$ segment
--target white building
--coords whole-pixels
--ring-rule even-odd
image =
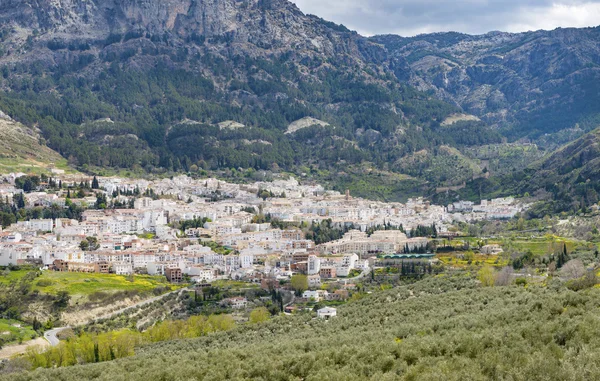
[[[35,220],[23,221],[19,221],[16,225],[20,228],[36,231],[51,232],[54,228],[54,224],[52,219],[33,219]]]
[[[337,311],[335,308],[329,307],[324,307],[326,308],[319,309],[317,312],[317,317],[323,319],[327,319],[338,316],[337,315]]]
[[[234,309],[241,309],[246,308],[246,307],[248,303],[247,299],[242,297],[233,297],[235,298],[231,298],[225,299],[223,300],[222,304],[227,305]]]
[[[254,259],[253,255],[244,254],[240,254],[239,258],[240,260],[240,264],[242,269],[247,269],[252,268]]]
[[[134,272],[132,263],[127,262],[116,262],[112,264],[112,265],[114,273],[118,275],[130,275]]]
[[[308,267],[307,269],[308,275],[312,275],[319,274],[321,266],[320,265],[320,258],[314,255],[309,255],[308,258]]]
[[[311,299],[315,301],[315,302],[319,302],[321,300],[326,298],[330,294],[325,290],[318,290],[310,291],[312,290],[308,290],[304,292],[302,296],[305,299]]]
[[[316,275],[308,275],[307,277],[308,283],[308,287],[312,289],[317,288],[321,286],[321,278],[319,274],[314,274]]]

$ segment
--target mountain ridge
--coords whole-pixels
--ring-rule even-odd
[[[600,112],[596,78],[600,75],[600,48],[596,38],[600,28],[541,31],[517,34],[494,32],[476,37],[452,32],[411,37],[387,36],[364,37],[341,26],[301,12],[294,4],[284,0],[174,0],[163,2],[152,0],[68,0],[52,1],[0,0],[0,107],[16,120],[39,128],[48,145],[70,160],[77,168],[99,172],[104,167],[133,168],[151,173],[205,169],[283,170],[332,179],[331,186],[343,186],[334,179],[350,172],[356,176],[364,164],[380,173],[411,174],[430,187],[454,186],[479,173],[482,162],[464,156],[465,152],[504,142],[533,142],[549,150],[580,137],[600,124]],[[321,121],[330,127],[308,126],[291,134],[285,134],[291,123],[308,118]],[[442,173],[451,153],[469,173]],[[249,129],[219,128],[220,124],[232,121]],[[524,170],[522,163],[500,172]],[[108,117],[116,123],[91,123]]]
[[[598,99],[594,87],[589,87],[589,83],[597,83],[600,76],[600,49],[597,42],[600,35],[600,28],[591,28],[558,28],[554,30],[517,33],[491,33],[474,36],[456,33],[441,33],[405,38],[391,35],[377,36],[369,38],[387,47],[391,54],[405,60],[410,70],[405,76],[408,83],[423,91],[433,91],[439,98],[450,102],[500,128],[505,128],[512,139],[525,137],[540,139],[540,134],[573,128],[578,123],[584,124],[587,131],[596,127],[598,122],[598,109],[590,105]]]

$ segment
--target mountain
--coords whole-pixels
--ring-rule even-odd
[[[513,34],[497,32],[474,36],[457,33],[440,33],[407,38],[390,35],[374,37],[370,40],[379,43],[387,48],[391,56],[402,62],[405,69],[398,75],[419,90],[433,92],[438,97],[461,107],[465,112],[476,115],[490,124],[504,129],[504,134],[512,139],[528,138],[550,145],[576,137],[596,127],[600,119],[598,83],[600,83],[600,27],[580,29],[561,29]],[[550,139],[545,134],[553,134]]]
[[[340,26],[300,12],[292,3],[283,0],[223,1],[35,1],[12,1],[0,2],[2,52],[0,60],[1,81],[0,108],[27,125],[38,125],[49,144],[82,170],[100,167],[140,168],[152,172],[226,168],[285,169],[299,172],[299,166],[311,172],[343,168],[368,162],[378,169],[416,150],[430,148],[439,142],[453,144],[452,132],[436,137],[438,123],[459,109],[397,81],[385,48]],[[319,121],[312,127],[307,121]]]
[[[586,211],[588,206],[596,204],[600,201],[600,128],[588,133],[531,164],[522,170],[488,178],[477,179],[468,183],[465,189],[458,191],[459,196],[474,199],[513,195],[523,196],[528,194],[545,201],[535,206],[531,213],[536,216],[542,217],[548,214],[553,214],[566,211]]]
[[[363,37],[345,27],[303,13],[287,0],[126,0],[4,0],[0,2],[0,109],[24,125],[39,129],[47,145],[68,159],[71,165],[86,172],[102,173],[105,168],[125,168],[140,173],[201,172],[205,170],[221,170],[234,177],[253,177],[257,171],[290,171],[341,190],[351,189],[355,195],[397,200],[438,187],[456,187],[489,169],[491,177],[523,169],[530,161],[513,158],[529,139],[544,149],[553,149],[594,129],[597,118],[598,29],[564,29],[517,34],[495,33],[479,36],[446,33],[405,38],[397,36]],[[495,149],[507,141],[515,145],[509,161]],[[494,150],[500,158],[485,157]]]

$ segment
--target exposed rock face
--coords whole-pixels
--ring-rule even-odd
[[[0,28],[4,33],[3,49],[6,53],[0,63],[44,62],[50,65],[70,64],[83,55],[104,59],[125,56],[130,68],[150,68],[166,56],[217,54],[229,62],[239,56],[272,58],[285,56],[285,61],[294,62],[301,74],[309,77],[330,69],[368,68],[375,73],[393,72],[398,80],[425,91],[433,91],[437,97],[461,107],[464,111],[497,126],[510,128],[513,138],[568,129],[598,113],[600,98],[595,83],[600,82],[600,28],[562,29],[516,34],[495,32],[480,36],[444,33],[405,38],[389,35],[366,39],[344,28],[303,13],[293,4],[284,0],[60,0],[0,0]],[[259,72],[252,75],[259,80],[269,79],[269,73]],[[92,74],[98,71],[98,62],[94,61],[87,69]],[[201,67],[194,67],[201,71],[218,83],[216,76]],[[247,73],[239,71],[239,79],[247,80]],[[223,90],[227,84],[216,84]],[[194,65],[185,60],[187,68]],[[249,96],[241,93],[242,101]]]
[[[548,132],[574,127],[579,116],[599,113],[600,108],[587,106],[591,102],[598,104],[599,97],[596,85],[600,79],[600,28],[562,29],[515,34],[495,32],[479,36],[472,36],[455,33],[444,33],[405,38],[390,35],[374,37],[370,39],[387,47],[391,55],[404,64],[403,75],[409,83],[422,90],[432,90],[441,98],[461,106],[466,112],[474,114],[489,122],[504,126],[518,124],[523,128],[538,129]],[[553,115],[546,119],[544,114]]]
[[[42,0],[34,2],[22,0],[2,0],[0,4],[0,24],[25,29],[25,34],[38,36],[35,41],[49,42],[55,39],[66,40],[103,40],[112,35],[135,37],[150,35],[162,37],[166,34],[175,43],[201,37],[203,41],[212,38],[227,42],[229,50],[258,53],[267,49],[270,54],[280,51],[313,52],[330,56],[337,54],[382,60],[385,56],[384,49],[351,32],[341,29],[337,31],[316,17],[304,15],[294,4],[284,0],[171,0],[164,1],[152,0],[91,0]],[[12,43],[22,42],[23,33],[12,35]]]
[[[314,126],[326,127],[329,126],[329,123],[310,117],[305,117],[290,124],[287,129],[286,134],[290,134],[302,129]]]
[[[448,112],[472,115],[499,128],[513,141],[525,137],[557,143],[571,140],[590,130],[600,114],[600,43],[600,29],[563,29],[517,34],[495,32],[480,36],[446,33],[404,38],[397,36],[380,36],[365,38],[340,26],[303,13],[292,2],[280,0],[0,0],[0,69],[6,69],[1,76],[25,77],[33,83],[42,76],[83,78],[91,82],[114,65],[123,70],[149,70],[160,65],[197,74],[210,81],[218,95],[213,96],[212,103],[258,108],[284,99],[308,107],[309,111],[291,115],[277,127],[283,131],[292,120],[308,115],[317,117],[339,127],[345,119],[335,120],[335,112],[356,112],[367,103],[376,104],[373,120],[359,120],[350,132],[371,131],[364,138],[366,146],[385,138],[391,149],[399,144],[409,126],[417,131],[425,125],[442,123],[446,116],[415,120],[402,107],[410,98],[429,103],[432,96],[411,94],[409,86],[406,97],[387,98],[376,95],[403,82],[457,106]],[[389,129],[377,120],[381,111],[392,111],[397,133],[391,140]],[[333,98],[328,96],[330,88],[348,89],[351,83],[361,83],[364,93],[352,91]],[[0,75],[1,90],[22,90],[18,81],[3,80]],[[233,116],[219,116],[216,124]],[[380,85],[382,92],[374,90],[370,85]],[[316,91],[313,83],[326,84]],[[557,133],[561,132],[561,142],[552,134]],[[151,107],[137,104],[130,107]],[[44,91],[52,92],[50,84]],[[242,120],[249,127],[253,123]]]

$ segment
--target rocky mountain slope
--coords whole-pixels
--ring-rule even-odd
[[[404,63],[404,69],[399,76],[420,90],[433,92],[440,98],[458,105],[465,111],[480,117],[490,123],[506,129],[505,133],[512,138],[530,137],[545,143],[551,141],[542,135],[567,130],[567,132],[553,137],[567,140],[596,127],[599,121],[600,45],[600,28],[561,29],[514,34],[494,32],[478,36],[473,36],[455,33],[443,33],[406,38],[391,35],[374,37],[370,40],[380,43],[386,47],[391,55]]]
[[[0,109],[25,125],[38,127],[49,147],[68,157],[74,166],[87,171],[106,167],[125,168],[148,172],[195,171],[204,169],[285,170],[333,180],[346,176],[353,180],[368,167],[373,173],[409,174],[412,185],[455,186],[473,177],[481,176],[482,164],[493,158],[469,155],[486,147],[526,138],[550,149],[574,139],[595,127],[598,115],[597,79],[599,68],[598,29],[562,30],[518,34],[494,33],[476,37],[451,33],[404,38],[396,36],[366,38],[339,25],[303,13],[287,0],[90,0],[4,0],[0,2]],[[523,169],[520,163],[517,168],[493,170],[502,173]],[[450,162],[456,170],[444,173]],[[386,194],[395,192],[386,186]]]
[[[69,59],[69,51],[76,51],[83,46],[89,47],[92,52],[97,52],[110,45],[123,45],[127,48],[150,48],[167,41],[170,48],[184,47],[192,51],[205,44],[225,55],[247,54],[254,57],[277,54],[293,50],[301,57],[323,56],[350,63],[361,63],[380,60],[384,57],[384,49],[345,29],[311,16],[306,16],[290,2],[278,0],[212,0],[194,1],[190,0],[152,1],[131,0],[127,1],[96,0],[92,1],[72,0],[51,1],[45,0],[33,2],[20,0],[10,0],[0,3],[0,18],[5,32],[4,45],[9,54],[14,53],[21,61],[24,57],[53,59],[56,63]],[[45,43],[49,49],[44,52],[39,49]],[[105,46],[93,46],[100,41]],[[27,49],[27,42],[31,46],[37,49]]]
[[[270,169],[276,167],[294,170],[300,165],[326,169],[370,162],[376,167],[395,162],[407,154],[436,144],[434,137],[438,124],[459,109],[397,81],[385,48],[338,25],[302,13],[291,3],[285,0],[219,1],[12,1],[0,3],[0,14],[2,43],[0,107],[25,124],[39,124],[49,145],[81,167],[140,167],[149,171],[230,168]],[[438,137],[443,143],[451,143],[452,137]],[[245,128],[222,128],[224,124]]]

